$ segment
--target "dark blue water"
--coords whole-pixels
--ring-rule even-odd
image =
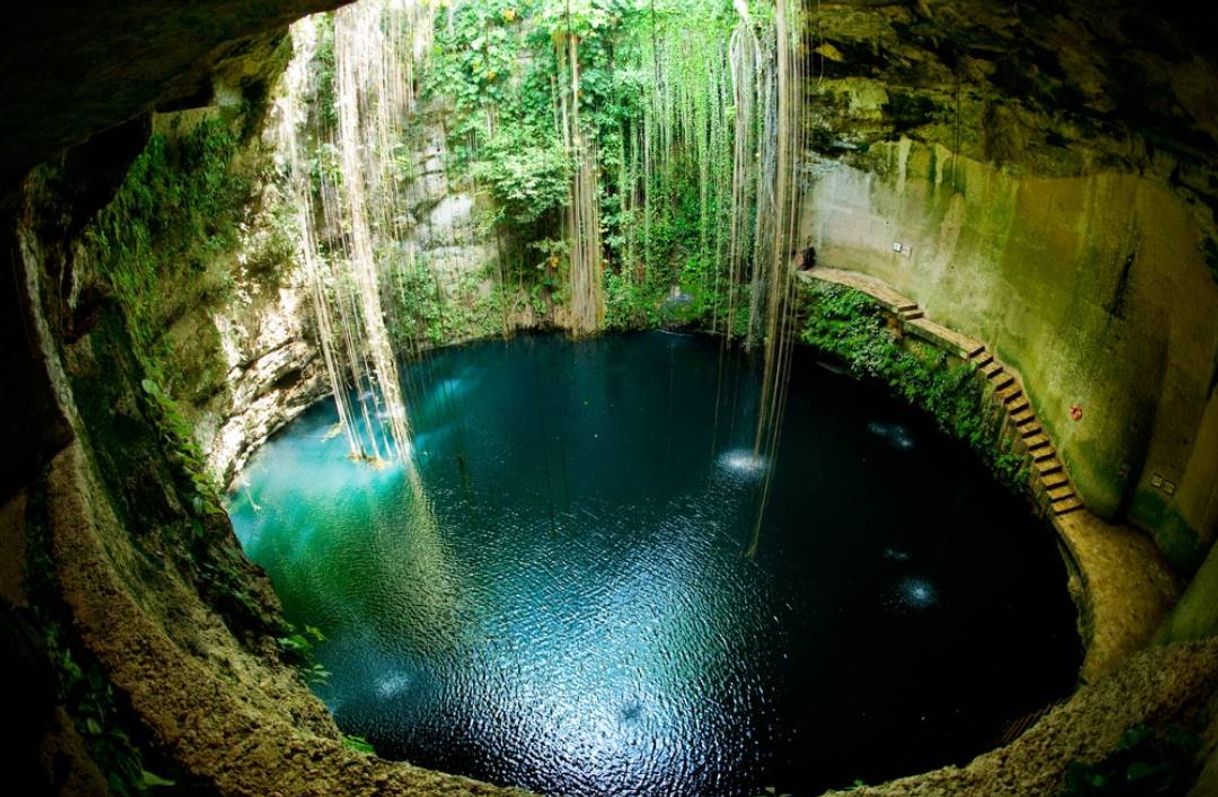
[[[753,364],[706,338],[651,333],[578,341],[533,336],[439,352],[405,372],[424,495],[412,493],[399,467],[380,469],[350,461],[330,402],[319,404],[261,450],[246,469],[229,509],[246,552],[270,573],[290,621],[320,627],[328,636],[317,655],[333,676],[317,688],[346,732],[367,737],[383,756],[557,795],[754,795],[769,787],[801,794],[958,763],[992,747],[1009,722],[1070,692],[1081,659],[1074,614],[1053,533],[993,482],[968,451],[939,435],[919,413],[873,389],[819,367],[808,352],[798,351],[777,466],[751,457],[759,377]],[[746,559],[761,478],[773,466],[773,485],[756,559]]]

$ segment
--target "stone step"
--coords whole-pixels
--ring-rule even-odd
[[[1003,366],[995,360],[992,359],[978,369],[988,378],[991,378],[1003,372]]]
[[[910,300],[898,300],[893,303],[893,308],[897,313],[904,314],[904,313],[916,310],[918,307],[917,303]]]
[[[1082,508],[1083,503],[1076,495],[1051,502],[1052,511],[1057,515],[1062,515],[1075,510]]]
[[[1047,489],[1051,489],[1069,484],[1069,479],[1061,469],[1050,473],[1041,474],[1041,481],[1043,486]]]
[[[901,313],[902,318],[907,321],[923,318],[925,314],[922,310],[918,309],[908,310]]]
[[[991,382],[995,390],[1000,390],[1008,387],[1014,384],[1015,380],[1014,376],[1008,373],[1004,372],[990,377]]]
[[[1027,409],[1029,405],[1026,397],[1022,395],[1009,399],[1004,399],[1007,411],[1014,417],[1015,414]]]
[[[1031,450],[1045,446],[1051,442],[1045,434],[1023,435],[1023,442],[1027,449]]]
[[[1050,473],[1058,472],[1062,470],[1062,463],[1055,457],[1051,457],[1034,463],[1037,472],[1043,476]]]
[[[1017,385],[1012,385],[996,391],[996,395],[1001,399],[1004,404],[1009,404],[1023,397],[1023,392]]]
[[[993,361],[992,355],[986,350],[982,349],[978,354],[970,358],[974,365],[979,369]]]
[[[1031,410],[1027,409],[1011,410],[1011,419],[1018,427],[1025,428],[1028,424],[1036,422],[1036,416]]]
[[[1034,416],[1017,429],[1026,442],[1028,439],[1042,434],[1043,430],[1040,424],[1036,421]]]
[[[908,318],[904,323],[906,333],[922,339],[948,351],[963,359],[970,359],[974,353],[984,350],[984,344],[977,340],[960,334],[948,328],[929,320],[926,316]]]
[[[1029,455],[1032,459],[1034,463],[1049,459],[1055,455],[1055,450],[1051,445],[1045,444],[1029,451]]]
[[[1058,501],[1075,495],[1073,487],[1066,482],[1060,485],[1049,489],[1045,492],[1051,501]]]

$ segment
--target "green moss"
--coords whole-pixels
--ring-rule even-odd
[[[1204,639],[1218,635],[1218,546],[1211,546],[1209,554],[1157,635],[1157,641],[1162,644],[1188,640]]]
[[[174,521],[175,512],[166,503],[166,487],[181,483],[182,479],[174,477],[164,457],[161,435],[147,411],[147,404],[132,388],[144,377],[120,308],[113,303],[101,310],[96,327],[90,334],[90,361],[71,373],[73,392],[98,470],[120,521],[133,530],[148,530]]]
[[[160,387],[136,355],[119,306],[105,307],[90,338],[90,360],[71,373],[72,387],[85,432],[84,438],[106,497],[121,525],[132,533],[132,543],[149,573],[172,570],[196,588],[200,596],[217,611],[241,642],[255,642],[261,635],[279,633],[281,620],[266,608],[254,579],[255,571],[241,554],[216,486],[206,471],[204,458],[178,405]]]
[[[207,120],[179,139],[156,134],[134,162],[113,201],[97,215],[84,236],[100,275],[123,308],[137,354],[149,364],[168,355],[169,343],[163,333],[175,318],[200,302],[217,301],[228,293],[228,270],[210,268],[216,259],[236,248],[240,223],[250,188],[249,181],[230,167],[239,143],[224,121]]]
[[[239,225],[251,192],[248,178],[233,166],[240,150],[230,120],[208,120],[180,137],[154,136],[133,163],[114,199],[91,221],[84,234],[85,250],[109,296],[101,305],[87,348],[74,361],[69,375],[85,432],[84,439],[108,500],[121,524],[132,532],[132,541],[149,571],[172,570],[192,584],[244,642],[278,630],[277,619],[265,607],[251,567],[241,555],[188,418],[189,406],[180,400],[200,400],[225,385],[219,336],[205,310],[227,297],[229,262],[239,242]]]
[[[159,786],[173,787],[176,781],[155,773],[169,774],[180,779],[170,763],[156,755],[145,732],[136,719],[130,707],[114,689],[100,664],[75,636],[67,607],[63,604],[56,577],[47,516],[45,484],[40,484],[31,492],[26,514],[26,559],[24,563],[24,581],[49,667],[55,678],[56,698],[71,719],[89,757],[104,775],[109,793],[118,797],[135,797]]]
[[[1011,449],[1001,432],[1001,419],[987,409],[985,386],[972,368],[962,363],[954,364],[947,354],[930,347],[906,346],[888,331],[884,311],[867,294],[840,286],[816,284],[804,289],[800,333],[802,341],[844,362],[856,377],[881,382],[897,395],[928,412],[944,432],[968,444],[984,460],[1002,483],[1017,493],[1028,490],[1024,459]]]
[[[1129,518],[1143,528],[1153,529],[1154,539],[1159,549],[1173,566],[1180,572],[1188,574],[1194,573],[1199,568],[1206,553],[1197,532],[1159,493],[1143,489],[1136,493],[1130,505]]]

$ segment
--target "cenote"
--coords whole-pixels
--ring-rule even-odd
[[[967,449],[941,435],[923,414],[875,388],[820,366],[811,350],[796,349],[776,463],[752,456],[761,372],[754,360],[704,336],[652,332],[582,339],[534,335],[436,351],[402,370],[421,490],[413,491],[399,462],[380,468],[350,459],[332,401],[320,402],[262,448],[239,476],[228,508],[246,553],[269,572],[290,621],[325,632],[315,657],[332,675],[315,686],[346,733],[365,737],[382,756],[554,795],[754,795],[770,787],[800,795],[962,763],[997,744],[1011,724],[1070,693],[1082,657],[1063,565],[1052,530],[998,484]],[[773,477],[755,557],[747,557],[766,474]]]

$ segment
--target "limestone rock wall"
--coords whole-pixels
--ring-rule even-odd
[[[199,306],[190,314],[194,324],[212,325],[219,334],[220,351],[211,351],[209,357],[223,360],[226,369],[222,384],[193,391],[203,399],[195,402],[195,433],[218,480],[227,485],[257,446],[330,390],[316,337],[310,280],[300,263],[298,231],[281,227],[291,201],[273,175],[263,177],[241,250],[229,264],[234,286],[223,303]],[[394,269],[413,263],[425,269],[449,302],[461,301],[463,293],[490,293],[493,283],[486,269],[497,258],[497,247],[476,224],[477,200],[471,189],[454,185],[445,173],[448,153],[442,113],[423,113],[409,156],[414,176],[407,189],[407,205]],[[207,369],[200,364],[185,364],[182,373],[189,382],[204,380]],[[340,232],[323,227],[321,233],[337,241]],[[273,146],[267,136],[261,146]],[[276,245],[275,236],[287,237]]]
[[[414,177],[408,189],[407,232],[399,246],[412,257],[424,261],[435,274],[443,290],[452,293],[463,279],[471,278],[484,283],[488,291],[491,284],[484,271],[498,256],[497,246],[487,231],[480,229],[477,222],[478,200],[472,186],[454,184],[447,175],[447,165],[450,155],[442,107],[420,113],[413,149],[410,155]]]
[[[258,445],[329,390],[318,352],[311,338],[309,295],[298,274],[293,275],[291,284],[266,286],[253,283],[231,304],[210,315],[219,333],[228,369],[223,399],[202,408],[195,423],[196,434],[207,456],[213,473],[226,484]]]
[[[1198,46],[1196,26],[1134,1],[1093,4],[933,2],[910,4],[830,3],[808,9],[811,74],[807,81],[804,243],[815,247],[819,264],[874,274],[911,296],[942,322],[983,339],[1026,375],[1030,399],[1058,445],[1082,497],[1100,516],[1130,520],[1153,533],[1161,549],[1185,572],[1197,568],[1218,531],[1218,223],[1218,118],[1212,98],[1218,95],[1218,64]]]
[[[829,160],[819,162],[805,211],[805,232],[822,263],[873,274],[913,297],[937,319],[982,338],[1024,373],[1035,409],[1049,427],[1084,500],[1096,512],[1111,519],[1124,513],[1153,530],[1167,553],[1179,562],[1195,555],[1196,536],[1208,543],[1218,526],[1218,447],[1215,443],[1214,374],[1218,356],[1218,286],[1202,258],[1203,230],[1192,207],[1155,181],[1115,171],[1079,177],[1019,177],[945,149],[904,140],[874,148],[871,171]],[[1074,405],[1083,411],[1080,421],[1070,417]]]

